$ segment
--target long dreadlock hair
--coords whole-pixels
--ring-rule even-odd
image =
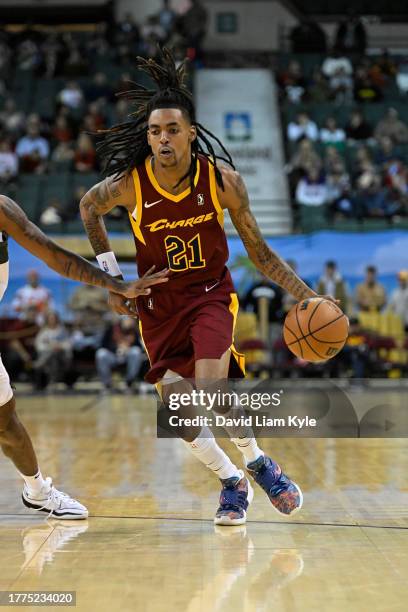
[[[177,69],[172,53],[166,47],[160,50],[160,63],[152,59],[137,58],[139,69],[148,74],[156,85],[157,89],[150,89],[131,81],[132,88],[116,95],[132,102],[137,109],[129,115],[129,120],[105,130],[98,130],[97,135],[102,137],[96,148],[103,159],[103,172],[118,178],[125,174],[130,173],[134,167],[142,164],[151,152],[146,136],[149,116],[153,110],[163,108],[178,108],[187,114],[196,129],[197,137],[192,143],[191,163],[188,172],[177,182],[176,187],[189,176],[192,192],[194,188],[194,179],[197,168],[198,155],[203,155],[214,166],[216,181],[224,191],[222,175],[217,165],[217,160],[222,160],[235,169],[232,158],[220,140],[196,121],[193,97],[185,84],[186,68],[186,60]],[[216,142],[222,151],[222,155],[216,155],[212,141]]]

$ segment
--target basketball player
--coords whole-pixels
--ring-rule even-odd
[[[165,269],[161,273],[151,274],[151,270],[141,279],[132,283],[121,282],[91,264],[81,257],[62,248],[42,233],[40,229],[30,221],[20,207],[12,200],[4,196],[0,196],[0,299],[2,299],[8,284],[9,266],[7,236],[11,236],[22,246],[46,263],[49,267],[68,278],[119,292],[127,299],[133,300],[137,296],[150,294],[150,286],[167,281]],[[25,506],[60,519],[87,519],[88,511],[82,504],[55,488],[50,477],[43,478],[37,460],[30,437],[16,414],[15,403],[9,377],[0,358],[0,445],[5,455],[12,461],[24,480],[22,499]]]
[[[182,379],[194,379],[198,390],[203,381],[220,381],[243,375],[243,357],[233,347],[233,331],[238,308],[237,296],[227,267],[228,249],[223,226],[223,210],[227,209],[252,261],[263,274],[292,294],[297,301],[316,295],[265,242],[249,207],[248,195],[243,180],[234,169],[231,158],[221,143],[196,121],[192,97],[184,83],[184,65],[176,69],[170,51],[163,49],[160,65],[152,60],[140,59],[140,66],[151,78],[158,88],[151,91],[138,86],[125,95],[137,105],[129,121],[102,132],[103,139],[99,149],[106,161],[105,170],[109,177],[93,187],[83,198],[80,205],[83,222],[96,255],[108,261],[110,273],[117,273],[118,267],[101,217],[117,205],[127,207],[136,245],[136,257],[139,275],[153,264],[170,267],[169,281],[165,288],[155,287],[150,297],[136,299],[141,331],[151,366],[146,378],[151,383],[161,383],[163,400],[180,387]],[[244,523],[253,492],[248,480],[218,445],[209,428],[192,428],[183,436],[188,449],[221,479],[222,487],[220,504],[215,517],[215,524],[235,525]],[[283,515],[291,515],[301,507],[302,495],[299,487],[284,475],[279,465],[264,454],[258,446],[251,429],[231,433],[230,437],[242,454],[248,471],[266,493],[275,509]],[[129,312],[124,299],[112,293],[109,304],[119,313]],[[217,157],[211,142],[212,138],[221,147],[224,157]]]

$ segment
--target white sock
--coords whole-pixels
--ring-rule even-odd
[[[183,442],[188,447],[192,454],[211,470],[221,479],[227,479],[233,477],[237,477],[241,478],[242,475],[236,466],[231,461],[224,451],[218,445],[211,431],[205,426],[201,431],[199,436],[192,442]]]
[[[235,444],[237,448],[244,456],[246,464],[250,463],[254,461],[264,454],[264,453],[258,446],[256,439],[252,436],[253,437],[247,437],[231,438],[231,441]]]
[[[40,469],[36,474],[32,476],[26,476],[22,474],[21,475],[25,482],[28,490],[29,494],[34,495],[38,495],[46,483],[42,475]]]

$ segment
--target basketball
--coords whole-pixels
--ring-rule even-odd
[[[293,306],[286,316],[283,333],[285,342],[292,353],[298,357],[311,362],[319,362],[328,360],[336,356],[343,347],[348,337],[349,323],[347,317],[335,303],[321,298],[317,297],[304,300]]]

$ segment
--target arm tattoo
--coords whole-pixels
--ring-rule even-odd
[[[241,238],[250,258],[256,266],[261,272],[294,296],[298,300],[316,295],[279,256],[266,243],[262,236],[257,223],[250,209],[247,191],[244,183],[240,175],[236,175],[235,184],[235,192],[241,204],[238,209],[230,209],[230,216],[237,231]]]
[[[117,204],[112,202],[112,198],[117,198],[122,194],[118,183],[109,184],[106,179],[100,183],[96,185],[85,195],[80,204],[80,209],[82,220],[90,242],[94,250],[97,255],[111,250],[105,225],[102,216],[111,210]]]
[[[116,280],[93,265],[83,258],[59,246],[49,238],[35,225],[30,221],[22,210],[15,202],[8,198],[0,197],[0,227],[3,229],[23,247],[42,260],[51,268],[68,278],[108,289],[112,291],[118,290],[121,286]]]

